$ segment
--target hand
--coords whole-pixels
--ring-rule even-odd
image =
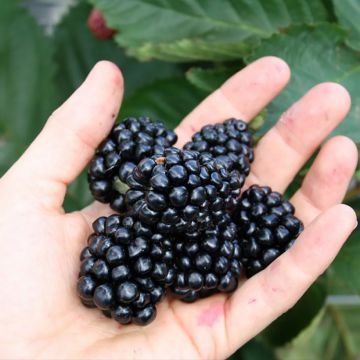
[[[92,71],[82,86],[56,111],[51,115],[44,129],[20,159],[0,180],[0,255],[1,292],[0,301],[0,358],[152,358],[157,359],[168,358],[225,358],[258,333],[279,316],[295,304],[305,291],[328,266],[356,225],[354,210],[344,205],[340,205],[357,162],[357,149],[350,139],[339,136],[326,142],[292,201],[306,228],[293,247],[266,269],[244,283],[230,297],[222,294],[190,304],[185,304],[175,300],[168,300],[160,304],[156,320],[147,327],[119,326],[115,321],[107,319],[98,311],[87,309],[81,304],[76,293],[76,283],[79,266],[79,253],[86,243],[94,218],[110,212],[109,207],[96,203],[78,212],[65,214],[62,205],[67,186],[77,177],[93,155],[94,150],[109,131],[116,117],[123,93],[123,79],[116,66],[107,62],[99,62]],[[350,107],[350,98],[345,89],[334,83],[324,83],[314,87],[282,115],[278,123],[263,138],[257,146],[252,171],[247,182],[247,186],[253,183],[270,185],[275,190],[283,192],[300,168],[332,130],[344,118]],[[290,74],[287,65],[278,58],[266,57],[255,62],[235,75],[191,112],[178,127],[179,145],[183,144],[206,123],[216,122],[232,117],[250,120],[279,93],[288,81]]]

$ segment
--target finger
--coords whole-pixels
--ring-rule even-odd
[[[342,202],[357,165],[358,157],[358,153],[356,145],[349,138],[342,136],[338,136],[329,140],[320,151],[304,180],[300,189],[296,192],[291,201],[295,206],[297,210],[297,215],[301,218],[305,225],[309,223],[323,211],[338,203]]]
[[[252,63],[226,81],[221,87],[210,95],[185,118],[177,128],[176,131],[179,137],[178,146],[182,146],[187,141],[189,141],[194,132],[198,131],[204,125],[223,121],[228,118],[233,117],[239,118],[248,121],[260,112],[283,88],[287,83],[290,77],[290,71],[286,63],[281,59],[274,57],[264,57]]]
[[[281,256],[265,270],[261,272],[246,282],[229,300],[225,307],[226,319],[225,323],[230,353],[257,334],[279,316],[293,306],[315,280],[325,271],[357,224],[355,212],[347,205],[336,205],[318,217],[300,236],[292,248]]]
[[[103,216],[109,216],[115,213],[115,211],[110,208],[109,204],[104,204],[97,201],[95,201],[83,209],[81,211],[84,217],[87,221],[90,226],[98,217]]]
[[[264,57],[254,62],[233,76],[228,80],[217,90],[209,96],[184,119],[176,129],[179,139],[177,146],[181,146],[190,139],[193,133],[197,131],[205,124],[220,122],[230,117],[236,117],[248,121],[253,117],[282,90],[288,81],[290,76],[290,71],[286,63],[281,59],[274,57]],[[108,206],[95,203],[84,209],[84,213],[90,222],[98,212],[99,214],[99,210],[108,212]]]
[[[333,83],[324,83],[314,87],[284,113],[276,124],[260,141],[255,150],[255,159],[251,169],[251,173],[246,181],[248,185],[255,183],[262,185],[266,184],[272,187],[273,189],[281,192],[285,190],[296,174],[306,161],[321,143],[344,118],[350,107],[350,97],[347,91],[340,85]]]
[[[323,211],[341,202],[346,192],[352,176],[356,168],[358,156],[357,148],[353,141],[346,137],[342,136],[336,136],[328,141],[323,147],[319,153],[305,178],[301,187],[295,194],[291,200],[297,210],[297,216],[307,225]],[[100,216],[109,216],[115,212],[106,204],[102,204],[98,202],[95,202],[82,211],[90,227],[94,220]]]
[[[14,172],[23,174],[32,187],[32,191],[38,191],[43,201],[47,196],[51,205],[55,196],[57,205],[61,204],[68,184],[73,181],[86,165],[93,155],[95,149],[111,128],[117,115],[123,92],[123,78],[117,66],[107,61],[101,61],[95,66],[79,89],[58,109],[51,115],[42,131],[15,166]]]

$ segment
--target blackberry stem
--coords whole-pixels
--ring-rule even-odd
[[[161,165],[166,163],[165,162],[166,158],[164,157],[160,157],[155,160],[155,161],[157,165]]]
[[[115,177],[113,181],[113,188],[118,192],[122,194],[126,193],[126,192],[129,188],[127,184],[122,182],[119,178],[120,177]]]

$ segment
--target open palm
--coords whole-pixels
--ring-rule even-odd
[[[81,305],[75,290],[79,264],[79,254],[91,231],[91,223],[96,217],[112,213],[107,206],[95,203],[79,212],[65,214],[62,205],[66,189],[86,165],[97,146],[110,130],[117,115],[123,92],[122,76],[114,64],[100,61],[94,68],[84,83],[64,105],[52,114],[42,132],[21,158],[0,180],[0,255],[1,292],[0,301],[0,358],[157,358],[206,358],[225,358],[292,306],[330,263],[356,225],[356,218],[352,209],[344,205],[335,205],[341,202],[357,162],[356,146],[346,137],[334,137],[323,146],[304,181],[292,200],[306,228],[293,247],[266,269],[241,285],[232,296],[222,294],[190,304],[171,299],[159,304],[157,319],[147,327],[121,326],[114,321],[106,318],[98,311],[88,309]],[[253,183],[270,185],[275,190],[283,192],[304,163],[333,129],[344,118],[350,107],[350,97],[340,85],[325,82],[314,87],[289,109],[257,145],[252,172],[248,178],[247,186]],[[289,78],[289,69],[281,59],[268,57],[260,59],[235,75],[191,112],[177,128],[180,146],[205,124],[218,122],[230,117],[250,120],[284,87]]]

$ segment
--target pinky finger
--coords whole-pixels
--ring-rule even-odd
[[[307,227],[292,247],[275,261],[265,270],[256,275],[249,280],[228,300],[226,316],[226,330],[228,335],[229,349],[234,350],[249,340],[267,326],[279,316],[293,306],[310,286],[328,267],[348,237],[357,225],[356,215],[352,209],[345,205],[336,205],[319,216]]]
[[[358,155],[357,147],[349,138],[342,136],[336,136],[329,140],[320,151],[304,180],[300,188],[294,195],[291,201],[297,209],[297,215],[304,222],[305,226],[308,224],[322,212],[334,205],[341,203],[347,190],[349,183],[357,165]]]

